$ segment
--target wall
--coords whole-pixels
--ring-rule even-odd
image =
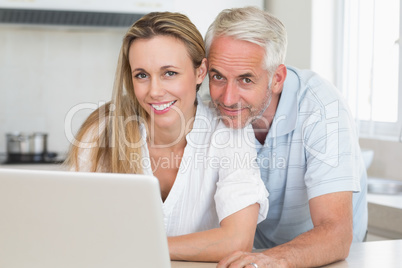
[[[294,66],[302,69],[311,68],[311,39],[312,29],[311,25],[312,21],[311,14],[312,16],[312,0],[300,0],[296,1],[292,0],[266,0],[266,9],[282,21],[288,33],[288,47],[286,60],[286,64]]]
[[[64,153],[68,150],[69,142],[65,135],[64,121],[69,111],[79,104],[86,103],[97,104],[101,101],[110,101],[111,92],[117,60],[122,38],[126,29],[89,28],[44,26],[12,25],[0,24],[0,154],[6,152],[6,141],[5,134],[12,131],[38,132],[45,132],[49,133],[48,150]],[[209,25],[220,11],[225,8],[244,6],[244,1],[234,0],[215,1],[211,0],[197,1],[175,0],[172,10],[184,13],[196,24],[200,31],[204,35]],[[75,132],[92,109],[85,109],[75,114],[73,118],[72,128]],[[263,0],[247,0],[247,5],[263,6]]]
[[[175,0],[175,11],[181,12],[187,15],[191,20],[197,27],[204,37],[209,26],[221,10],[228,8],[248,6],[255,6],[264,9],[264,0],[246,0],[248,1],[240,0],[204,0],[200,1],[190,0]]]
[[[374,139],[362,138],[360,140],[360,146],[363,148],[370,149],[374,151],[374,156],[372,164],[368,170],[368,175],[370,176],[391,179],[402,180],[401,166],[402,152],[402,143],[393,141],[387,141]]]
[[[297,1],[287,0],[266,0],[266,9],[280,19],[284,24],[288,33],[288,49],[287,53],[286,64],[294,66],[303,69],[310,69],[318,73],[332,83],[337,84],[336,70],[337,50],[335,37],[338,32],[335,16],[338,9],[339,1],[333,0],[301,0]]]
[[[12,131],[22,131],[29,132],[36,131],[49,133],[49,151],[65,151],[69,145],[64,135],[64,121],[66,113],[74,106],[80,103],[87,102],[95,103],[110,99],[110,93],[113,83],[113,78],[123,30],[88,29],[33,26],[2,26],[0,28],[0,78],[1,84],[0,113],[0,152],[6,151],[5,144],[5,133]],[[74,118],[78,125],[89,112],[78,113]]]

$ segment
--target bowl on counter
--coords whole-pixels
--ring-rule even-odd
[[[402,195],[402,181],[389,179],[375,178],[368,178],[367,182],[368,186],[368,193],[376,194],[389,195]]]

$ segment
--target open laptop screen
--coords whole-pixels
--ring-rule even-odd
[[[157,179],[151,176],[127,174],[86,173],[59,171],[43,171],[0,169],[0,267],[39,267],[43,268],[80,267],[108,268],[113,267],[170,267],[169,255],[164,227],[159,186]]]

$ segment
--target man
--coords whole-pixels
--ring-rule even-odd
[[[242,128],[248,124],[252,123],[262,178],[269,193],[270,206],[267,219],[257,226],[254,243],[254,247],[267,249],[261,253],[237,252],[220,261],[217,267],[307,267],[323,265],[347,258],[352,241],[363,241],[367,228],[366,175],[353,120],[345,103],[337,89],[313,72],[285,66],[284,61],[287,43],[286,32],[283,25],[278,19],[267,13],[256,8],[249,7],[222,11],[210,27],[205,38],[207,53],[211,99],[225,121],[226,125],[235,128]]]

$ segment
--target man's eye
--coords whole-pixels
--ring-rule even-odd
[[[135,75],[136,78],[143,79],[147,78],[147,75],[143,73],[138,73],[140,74]]]
[[[171,77],[169,76],[173,76],[177,74],[177,72],[171,71],[167,71],[165,75]]]
[[[216,74],[212,76],[214,77],[213,78],[216,80],[222,80],[222,76],[217,74]]]
[[[252,83],[252,80],[248,78],[243,78],[243,80],[242,81],[247,84]]]

